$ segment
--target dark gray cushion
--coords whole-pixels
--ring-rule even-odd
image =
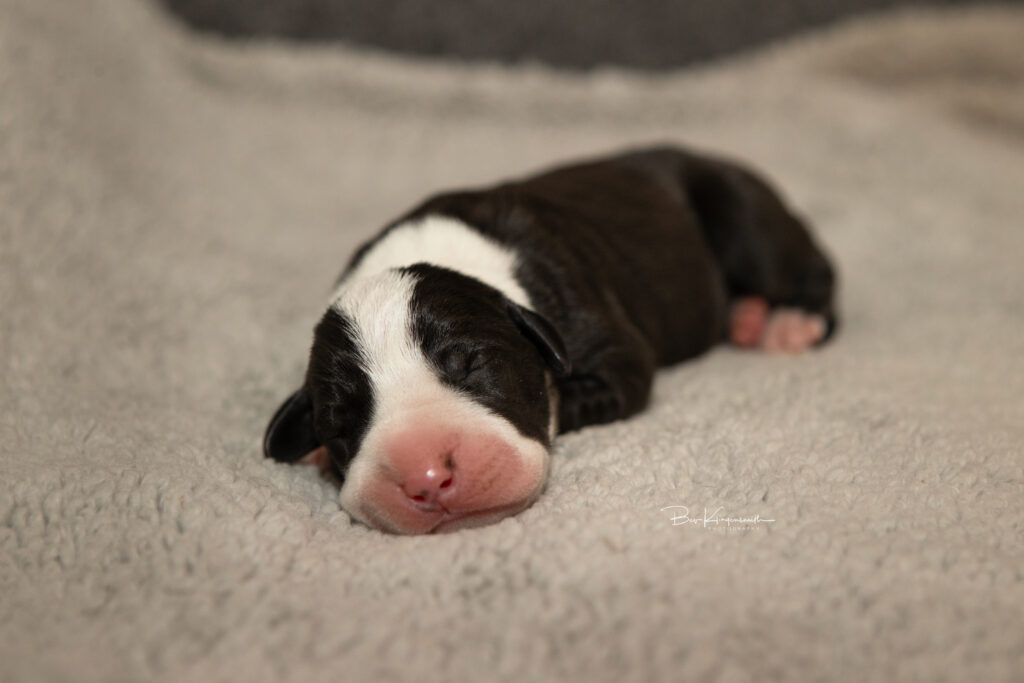
[[[160,0],[192,27],[231,36],[261,36],[323,41],[339,40],[411,54],[510,62],[534,60],[565,67],[580,68],[609,64],[652,69],[668,68],[735,52],[807,28],[827,24],[862,12],[900,6],[966,4],[977,0],[742,0],[634,0],[626,3],[609,0],[575,0],[571,2],[510,2],[506,0],[461,0],[457,3],[432,0]]]

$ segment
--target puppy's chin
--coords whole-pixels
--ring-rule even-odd
[[[494,508],[472,512],[454,513],[441,512],[430,514],[424,514],[415,519],[394,520],[380,514],[380,509],[366,504],[355,511],[348,510],[349,514],[358,521],[384,532],[403,535],[412,535],[436,533],[448,533],[466,529],[488,526],[524,511],[538,499],[543,486],[542,484],[536,493],[525,500]]]
[[[446,533],[468,528],[475,528],[494,524],[507,517],[516,515],[531,506],[538,498],[543,486],[542,484],[537,493],[524,501],[494,509],[452,516],[444,519],[433,529],[431,533]]]

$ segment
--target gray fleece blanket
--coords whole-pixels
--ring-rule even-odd
[[[657,76],[610,70],[570,75],[540,68],[417,62],[343,48],[221,43],[191,37],[147,3],[125,0],[0,0],[0,679],[6,683],[50,681],[816,681],[1013,681],[1024,675],[1024,54],[1024,10],[1005,8],[881,17],[718,65]],[[261,431],[275,406],[300,381],[312,329],[348,252],[379,226],[434,189],[492,181],[564,159],[655,141],[679,142],[741,158],[768,172],[813,225],[841,268],[843,327],[832,345],[796,359],[723,348],[658,375],[650,409],[634,419],[565,436],[557,442],[548,490],[532,508],[495,526],[433,537],[391,537],[352,523],[339,508],[336,489],[312,470],[267,462],[260,452]]]

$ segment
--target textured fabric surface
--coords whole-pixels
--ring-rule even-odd
[[[1023,12],[1007,9],[893,16],[705,69],[656,77],[609,71],[578,77],[532,68],[511,70],[416,63],[344,50],[208,42],[187,37],[149,5],[128,1],[0,0],[0,681],[517,681],[1020,680],[1024,667],[1024,268],[1024,107]],[[655,140],[679,141],[743,158],[766,170],[814,225],[842,269],[844,326],[834,344],[801,358],[775,357],[724,348],[658,375],[650,410],[631,420],[560,438],[547,493],[532,508],[495,526],[436,537],[393,538],[348,522],[333,488],[309,470],[266,462],[260,454],[261,432],[271,412],[300,379],[312,329],[343,260],[361,239],[434,189],[494,180],[567,158]],[[672,505],[734,517],[761,516],[759,524],[672,524]]]

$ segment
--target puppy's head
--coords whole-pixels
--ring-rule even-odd
[[[341,506],[356,519],[383,530],[400,533],[421,533],[487,524],[526,508],[539,495],[547,476],[550,442],[557,430],[557,397],[552,378],[570,371],[563,340],[546,320],[478,280],[437,266],[418,264],[345,284],[316,328],[305,384],[280,407],[267,429],[263,450],[270,457],[291,463],[305,458],[327,463],[342,479]]]

